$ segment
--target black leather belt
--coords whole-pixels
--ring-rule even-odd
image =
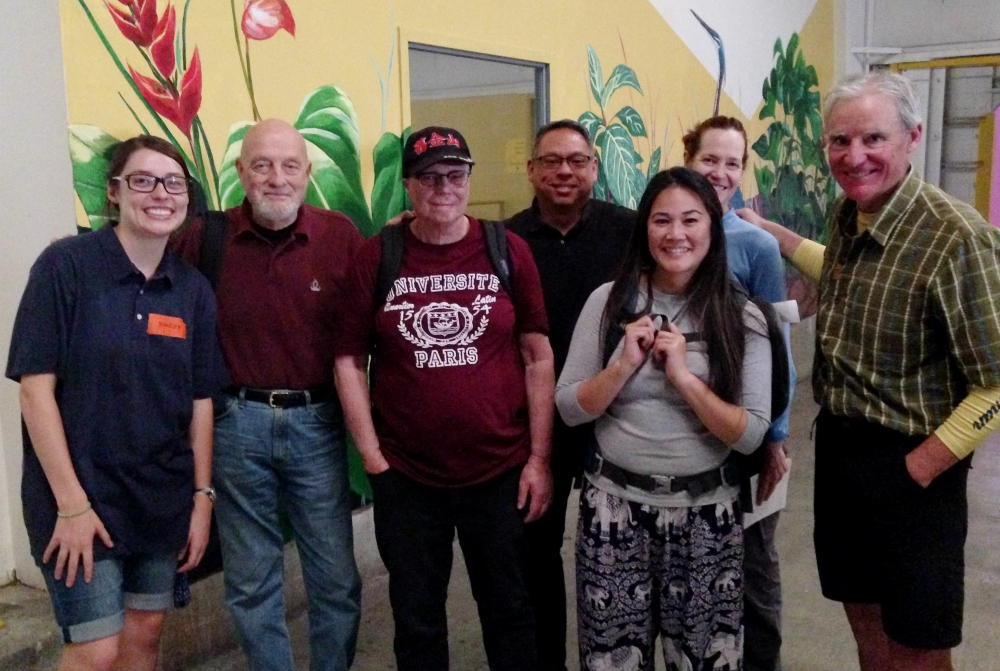
[[[586,468],[588,474],[602,476],[622,488],[631,487],[656,495],[672,494],[684,492],[688,493],[694,498],[724,485],[736,486],[740,484],[741,467],[732,453],[719,468],[697,474],[682,476],[666,476],[639,474],[629,471],[611,463],[595,452],[588,457]]]
[[[223,392],[235,397],[242,397],[247,400],[255,402],[265,403],[275,408],[287,408],[304,406],[309,403],[322,403],[336,399],[334,388],[330,386],[307,390],[277,390],[255,389],[236,386],[227,386]]]

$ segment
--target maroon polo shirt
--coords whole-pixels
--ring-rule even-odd
[[[219,337],[231,384],[259,389],[307,389],[330,385],[333,379],[333,335],[337,320],[338,294],[351,261],[363,240],[353,223],[341,213],[304,205],[300,209],[290,236],[274,244],[253,229],[250,220],[250,204],[245,200],[241,206],[225,211],[229,221],[223,265],[216,293]],[[198,266],[202,236],[202,221],[195,221],[174,240],[173,246],[186,261]]]

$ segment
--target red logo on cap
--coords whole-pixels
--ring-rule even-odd
[[[432,133],[429,139],[429,143],[431,147],[438,147],[446,144],[446,139],[435,132]]]
[[[461,145],[459,141],[453,137],[453,135],[449,133],[447,137],[447,144],[452,146],[461,147]]]
[[[425,152],[428,148],[426,138],[419,138],[414,144],[413,148],[415,153],[419,155]]]

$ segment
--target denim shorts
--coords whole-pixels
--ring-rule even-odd
[[[121,558],[108,558],[95,562],[91,582],[85,583],[82,561],[73,588],[67,588],[65,572],[61,581],[54,578],[55,559],[40,566],[46,582],[58,625],[61,629],[65,643],[84,643],[115,635],[124,628],[125,608],[144,611],[157,611],[171,609],[173,602],[173,585],[177,564],[176,555],[171,554],[137,555]]]

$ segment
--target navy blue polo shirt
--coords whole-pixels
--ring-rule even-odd
[[[32,268],[15,321],[6,376],[17,382],[23,375],[53,373],[57,376],[56,395],[74,469],[94,508],[116,545],[111,551],[95,538],[95,557],[137,553],[178,551],[186,542],[193,502],[193,456],[188,435],[195,399],[209,398],[225,384],[225,371],[216,335],[214,295],[205,277],[168,250],[154,276],[148,281],[129,259],[110,225],[98,231],[57,242],[43,252]],[[38,562],[51,537],[56,519],[56,502],[22,421],[24,452],[22,495],[25,520],[33,554]]]

